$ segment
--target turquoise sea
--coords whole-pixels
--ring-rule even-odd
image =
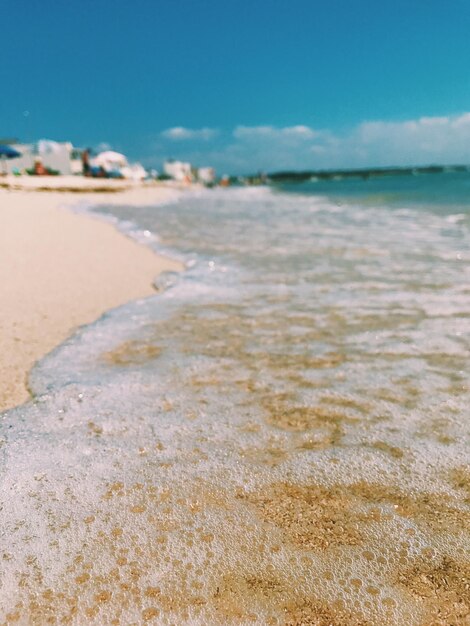
[[[77,333],[36,365],[28,381],[35,400],[4,415],[2,431],[3,551],[0,616],[19,615],[16,623],[131,624],[427,625],[467,624],[470,613],[469,583],[470,475],[469,463],[470,281],[470,173],[451,172],[443,174],[310,182],[301,184],[192,191],[168,205],[133,207],[81,207],[155,249],[185,261],[186,272],[157,277],[155,296],[117,308]]]
[[[464,211],[468,211],[470,194],[470,171],[448,171],[443,173],[427,174],[419,173],[365,178],[360,176],[333,180],[321,180],[315,179],[304,183],[279,185],[286,191],[303,194],[317,194],[324,195],[337,202],[360,203],[366,206],[379,206],[400,208],[407,207],[420,207],[424,210],[435,210],[445,213],[454,208],[460,207]]]

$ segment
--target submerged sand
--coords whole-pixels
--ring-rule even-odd
[[[308,302],[289,297],[294,306],[285,306],[286,290],[252,291],[219,297],[192,289],[191,278],[142,307],[130,324],[120,316],[84,328],[75,342],[66,342],[33,373],[38,400],[6,414],[2,431],[1,514],[0,622],[25,625],[53,623],[84,625],[154,624],[296,626],[465,626],[470,617],[470,570],[468,554],[470,479],[465,415],[468,403],[466,336],[466,298],[459,298],[460,268],[436,273],[431,287],[407,301],[430,264],[422,264],[413,284],[409,285],[408,256],[380,257],[363,242],[371,235],[362,222],[342,233],[340,222],[316,215],[313,220],[319,272],[323,272],[322,258],[335,259],[346,236],[360,255],[351,276],[344,278],[344,264],[329,263],[328,283],[346,289],[380,268],[386,298],[372,279],[357,300],[328,299],[324,281],[316,280]],[[448,251],[430,214],[410,239],[417,259]],[[375,232],[390,226],[385,242],[394,245],[405,236],[401,219],[380,223]],[[189,232],[192,209],[185,214],[182,203],[178,217]],[[155,227],[165,233],[163,209]],[[226,280],[227,287],[251,283]],[[456,341],[450,344],[446,333],[455,332]],[[252,280],[264,279],[262,270]]]
[[[0,411],[28,400],[27,374],[35,362],[67,338],[78,326],[92,322],[108,310],[134,299],[154,294],[153,281],[160,272],[182,269],[178,262],[158,255],[121,234],[110,224],[82,214],[75,214],[66,208],[77,201],[76,191],[80,191],[80,201],[96,204],[151,204],[171,199],[178,191],[160,186],[114,186],[117,193],[92,192],[90,182],[79,179],[64,182],[58,177],[52,181],[58,188],[70,188],[73,183],[76,190],[67,192],[41,191],[38,181],[35,188],[0,189],[0,381]],[[18,187],[22,184],[11,180]]]

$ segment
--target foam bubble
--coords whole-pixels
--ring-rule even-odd
[[[384,209],[331,207],[326,199],[291,198],[262,191],[208,195],[204,192],[187,204],[143,210],[133,217],[142,229],[153,231],[161,221],[160,243],[171,247],[180,236],[182,256],[193,252],[197,263],[159,296],[122,307],[81,331],[38,364],[30,379],[35,401],[6,414],[2,430],[2,543],[1,618],[8,623],[106,623],[396,624],[463,623],[469,606],[466,553],[470,520],[466,413],[469,399],[464,372],[468,370],[467,329],[460,269],[435,261],[453,246],[453,234],[442,231],[443,216],[393,213]],[[229,220],[233,240],[223,241]],[[407,267],[412,260],[417,274],[411,278]]]

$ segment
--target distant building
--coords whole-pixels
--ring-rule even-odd
[[[47,140],[41,140],[36,143],[28,144],[12,143],[12,147],[22,154],[20,157],[6,161],[6,168],[8,173],[23,172],[24,170],[33,168],[35,163],[39,160],[45,168],[57,171],[61,174],[69,174],[76,173],[72,165],[72,154],[74,151],[73,145],[69,142],[58,142]]]
[[[70,159],[71,173],[75,175],[81,175],[83,172],[83,166],[82,155],[85,150],[77,148],[72,148],[70,155]]]
[[[139,163],[135,163],[121,169],[121,173],[125,179],[136,181],[141,181],[146,179],[149,175],[143,166]]]
[[[215,183],[215,179],[216,175],[214,168],[210,167],[202,167],[197,170],[197,177],[200,182],[206,185],[211,185]]]
[[[173,160],[166,160],[163,165],[163,170],[164,174],[177,181],[192,181],[192,175],[191,164],[189,163]]]
[[[24,169],[31,168],[34,166],[35,151],[34,144],[29,144],[11,143],[11,147],[18,151],[21,155],[20,157],[6,161],[5,165],[6,171],[10,174],[17,171],[23,171]]]

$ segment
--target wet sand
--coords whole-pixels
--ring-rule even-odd
[[[119,306],[133,299],[145,297],[155,292],[151,282],[160,272],[181,269],[180,263],[156,254],[119,233],[112,225],[85,215],[75,214],[67,208],[77,201],[76,191],[80,191],[79,202],[130,204],[151,204],[169,199],[179,192],[162,186],[146,187],[136,185],[126,188],[116,185],[115,193],[86,193],[80,179],[75,179],[75,190],[67,192],[41,191],[38,187],[43,181],[35,182],[37,188],[17,189],[0,189],[0,411],[28,400],[27,374],[35,362],[67,338],[78,326],[89,323],[101,316],[106,310]],[[57,178],[54,182],[60,188],[63,182]],[[9,181],[18,186],[22,181]]]
[[[266,212],[244,222],[237,190],[232,198],[203,200],[213,211],[191,202],[139,212],[115,210],[121,219],[138,219],[140,226],[160,233],[168,245],[197,254],[200,237],[215,262],[192,281],[134,308],[85,328],[76,341],[66,343],[35,370],[32,380],[39,399],[5,415],[2,432],[1,525],[3,530],[0,622],[7,624],[146,624],[315,626],[465,626],[470,622],[470,569],[468,556],[470,478],[465,414],[468,408],[466,299],[460,296],[461,266],[442,262],[444,253],[453,259],[453,245],[439,216],[415,213],[407,232],[399,215],[371,210],[373,218],[364,224],[359,207],[355,224],[347,227],[330,204],[310,219],[311,199],[262,198]],[[246,272],[221,272],[227,291],[200,290],[209,274],[230,246],[234,259],[247,254]],[[275,237],[259,254],[259,226]],[[293,216],[300,214],[301,236],[289,230]],[[225,207],[226,216],[238,215],[229,228],[219,212]],[[378,254],[378,246],[396,251],[392,256]],[[254,216],[251,199],[243,211]],[[409,266],[415,268],[414,283],[409,282]],[[301,267],[299,251],[311,262]],[[345,257],[355,271],[345,272]]]

